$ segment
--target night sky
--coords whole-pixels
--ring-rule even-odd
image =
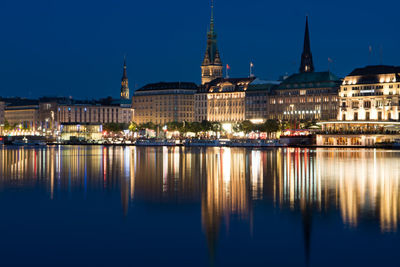
[[[149,0],[145,1],[99,0],[94,1],[72,0],[35,1],[27,0],[11,1],[1,0],[0,5],[0,96],[13,96],[34,97],[45,96],[72,96],[76,98],[98,98],[108,96],[119,97],[123,58],[127,53],[128,73],[131,90],[151,82],[168,81],[187,81],[200,82],[200,65],[204,54],[210,14],[210,0]],[[298,72],[303,42],[305,16],[309,14],[311,45],[316,71],[328,70],[328,57],[333,59],[330,69],[339,76],[343,77],[356,67],[379,63],[400,65],[400,38],[398,31],[400,24],[398,17],[400,2],[395,0],[367,1],[338,0],[334,1],[317,1],[215,0],[215,20],[219,48],[224,65],[230,64],[230,77],[248,76],[250,60],[254,62],[256,76],[273,81],[283,74]],[[369,56],[369,45],[373,53]]]

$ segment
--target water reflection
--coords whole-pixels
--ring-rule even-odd
[[[313,150],[305,149],[252,150],[236,148],[189,149],[180,147],[168,148],[159,148],[67,146],[43,148],[4,148],[0,150],[0,190],[16,189],[21,191],[45,187],[50,200],[63,193],[79,192],[86,198],[89,192],[109,192],[118,191],[121,196],[121,205],[124,216],[128,216],[130,205],[135,201],[149,204],[172,203],[191,203],[201,205],[201,220],[203,231],[207,239],[211,261],[214,258],[221,227],[229,228],[231,218],[249,223],[249,229],[253,228],[254,205],[258,202],[274,205],[275,209],[296,213],[300,211],[303,228],[306,260],[309,256],[313,217],[316,212],[322,216],[329,211],[338,212],[343,222],[347,227],[356,228],[364,221],[375,222],[382,232],[397,232],[399,216],[399,175],[400,169],[399,152],[374,150],[322,149]]]

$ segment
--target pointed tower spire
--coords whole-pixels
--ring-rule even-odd
[[[126,78],[127,80],[127,74],[126,59],[126,55],[124,55],[124,62],[123,71],[123,75],[122,79]]]
[[[304,44],[303,51],[301,59],[301,63],[300,70],[301,73],[308,72],[314,72],[314,68],[311,50],[310,43],[309,31],[308,20],[308,16],[306,16],[306,23],[304,40]]]
[[[126,57],[124,54],[124,57],[123,74],[121,81],[121,99],[129,99],[129,88],[128,83],[127,70],[126,61]]]
[[[210,32],[212,32],[213,34],[214,30],[214,0],[211,0],[211,11],[210,26]]]
[[[211,10],[210,27],[209,31],[207,35],[207,46],[204,58],[201,66],[202,72],[202,84],[204,84],[218,78],[222,77],[222,63],[219,52],[217,46],[217,36],[215,32],[214,21],[214,0],[211,0]]]

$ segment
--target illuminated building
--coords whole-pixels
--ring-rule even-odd
[[[63,123],[61,126],[61,140],[65,141],[76,140],[83,141],[92,140],[97,141],[101,139],[102,137],[102,125],[98,123],[83,123],[79,124],[75,123]]]
[[[179,122],[186,121],[190,122],[194,121],[194,96],[198,88],[196,84],[188,82],[159,82],[161,83],[150,84],[146,85],[140,89],[136,90],[132,98],[132,106],[135,112],[133,120],[137,123],[140,124],[151,122],[157,124],[164,124],[170,122]]]
[[[256,79],[249,85],[246,91],[245,96],[245,119],[251,121],[255,123],[259,123],[264,122],[267,117],[268,119],[268,106],[269,96],[272,90],[277,84],[277,82],[267,82]]]
[[[112,105],[108,106],[85,104],[76,104],[72,105],[67,104],[63,105],[58,105],[58,116],[60,123],[120,123],[124,123],[129,124],[132,120],[132,109],[119,106],[120,105]]]
[[[217,46],[217,36],[214,30],[214,14],[213,16],[214,6],[212,1],[211,10],[211,16],[210,27],[209,31],[207,35],[207,46],[204,58],[201,66],[202,78],[202,84],[210,82],[217,78],[222,78],[222,72],[223,68],[222,63],[219,52]]]
[[[369,66],[362,68],[357,68],[344,78],[339,93],[339,110],[337,116],[337,121],[332,121],[322,122],[321,124],[326,134],[317,136],[317,144],[329,146],[331,145],[344,146],[372,146],[377,143],[386,142],[394,142],[400,138],[399,128],[400,124],[400,111],[399,107],[400,99],[400,80],[399,82],[400,67],[388,66],[378,65],[380,66]]]
[[[222,122],[239,122],[245,120],[245,97],[249,84],[256,79],[252,77],[250,78],[219,78],[205,84],[200,88],[196,97],[196,112],[197,120],[201,121],[200,117],[209,121]]]
[[[364,68],[359,68],[352,71],[344,80],[340,88],[339,97],[340,95],[340,109],[337,117],[339,121],[400,121],[400,115],[399,103],[400,99],[400,67],[388,66],[368,66]]]
[[[269,118],[273,119],[288,120],[331,120],[336,118],[338,106],[338,95],[337,95],[341,80],[329,71],[325,72],[314,72],[314,67],[311,53],[309,31],[307,17],[303,51],[301,59],[300,72],[292,75],[282,81],[273,91],[268,102]]]
[[[75,100],[68,98],[51,98],[47,97],[40,99],[39,114],[42,129],[46,129],[49,131],[60,130],[60,125],[66,123],[74,123],[78,124],[89,123],[98,123],[102,124],[109,123],[123,123],[128,124],[132,121],[133,111],[131,107],[123,104],[121,100],[114,100],[109,98],[105,99],[88,101],[84,100]]]
[[[199,89],[197,93],[195,94],[194,99],[194,117],[195,121],[200,122],[205,121],[207,120],[208,112],[208,106],[207,95],[207,91],[202,89]]]
[[[127,73],[126,60],[124,57],[123,75],[121,81],[121,98],[122,100],[126,100],[129,99],[129,91],[128,80]]]
[[[16,126],[21,129],[25,129],[31,131],[36,131],[39,127],[40,123],[39,122],[39,101],[35,100],[19,98],[9,98],[7,99],[2,99],[5,103],[4,117],[7,122],[12,126]]]

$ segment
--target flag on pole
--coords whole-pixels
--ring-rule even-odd
[[[230,67],[227,63],[226,68],[227,69],[228,69],[229,71]]]

